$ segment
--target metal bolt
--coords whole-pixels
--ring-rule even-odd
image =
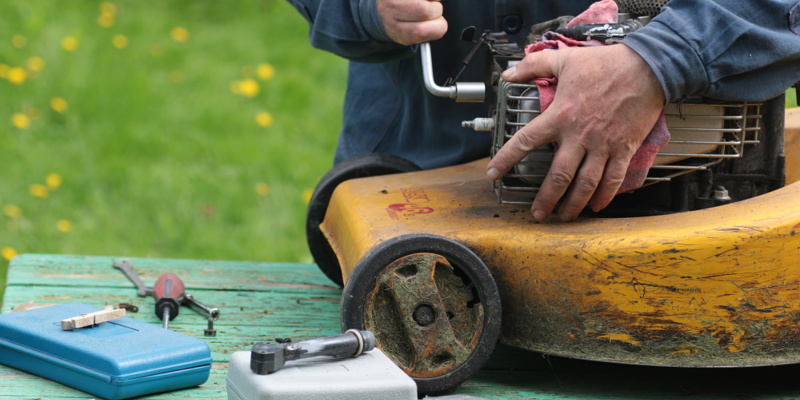
[[[719,201],[731,201],[731,199],[728,192],[724,186],[717,186],[714,188],[714,192],[713,196],[714,200]]]
[[[435,321],[435,312],[431,306],[423,304],[417,307],[413,314],[413,318],[416,323],[421,326],[427,326],[431,324]]]
[[[215,318],[209,316],[208,321],[208,328],[204,330],[204,335],[207,336],[216,336],[216,329],[214,329],[213,325]]]

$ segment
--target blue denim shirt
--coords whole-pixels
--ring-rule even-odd
[[[399,155],[426,169],[465,162],[490,155],[490,133],[461,128],[461,121],[488,115],[488,104],[455,103],[452,99],[435,97],[424,89],[419,57],[415,56],[416,46],[403,46],[393,42],[385,32],[373,0],[289,0],[309,22],[311,45],[350,59],[343,123],[334,162],[364,153],[379,152]],[[672,0],[650,24],[622,41],[643,57],[655,72],[669,101],[696,95],[728,100],[765,100],[778,95],[794,82],[800,80],[800,3],[796,0]],[[471,45],[458,39],[463,28],[474,25],[479,31],[508,31],[510,39],[523,46],[531,25],[562,15],[577,15],[594,2],[589,0],[442,0],[448,31],[442,39],[431,43],[435,79],[440,85],[458,71]],[[458,81],[483,81],[483,64],[473,61]]]

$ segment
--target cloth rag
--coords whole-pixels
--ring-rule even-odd
[[[630,161],[624,180],[617,193],[625,192],[639,187],[644,183],[650,168],[653,164],[658,153],[670,140],[670,135],[666,125],[665,116],[662,109],[661,114],[653,127]],[[570,21],[567,25],[569,27],[581,24],[618,23],[618,6],[614,0],[602,0],[592,4],[588,9]],[[579,41],[554,32],[546,32],[543,36],[542,40],[527,46],[525,50],[526,54],[548,50],[556,50],[569,47],[586,47],[601,46],[605,44],[595,40]],[[531,83],[537,85],[539,92],[540,111],[544,112],[552,102],[556,92],[557,78],[536,78]],[[558,150],[558,144],[553,142],[554,148]]]

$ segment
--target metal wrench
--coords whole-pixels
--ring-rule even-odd
[[[219,310],[215,307],[209,307],[197,300],[190,294],[185,294],[184,299],[184,304],[196,312],[208,315],[208,327],[204,331],[204,336],[216,336],[216,329],[214,329],[214,322],[219,316]]]
[[[137,291],[138,296],[143,297],[149,296],[154,294],[152,289],[147,288],[147,287],[138,276],[133,269],[133,265],[126,261],[118,263],[114,262],[112,266],[120,270],[136,285]]]
[[[184,299],[184,304],[196,312],[203,314],[207,314],[212,321],[217,319],[219,316],[219,310],[215,307],[209,307],[197,300],[190,294],[185,294]]]

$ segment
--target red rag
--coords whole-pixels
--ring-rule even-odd
[[[617,193],[625,192],[641,186],[644,182],[657,154],[670,140],[670,135],[665,122],[665,116],[663,111],[653,127],[631,160],[623,182]],[[593,4],[585,11],[573,19],[567,26],[572,26],[584,23],[617,23],[618,9],[615,0],[602,0]],[[567,47],[583,47],[600,46],[604,44],[594,40],[584,41],[578,41],[553,32],[545,33],[541,42],[537,42],[526,47],[526,54],[539,51],[550,50],[556,50]],[[538,86],[539,93],[540,111],[544,112],[550,105],[555,95],[557,82],[557,78],[538,78],[530,82]],[[558,150],[558,144],[553,142],[554,148]]]
[[[614,23],[618,23],[618,6],[615,0],[602,0],[594,3],[586,10],[571,20],[567,25],[567,27],[571,27],[582,24]]]

